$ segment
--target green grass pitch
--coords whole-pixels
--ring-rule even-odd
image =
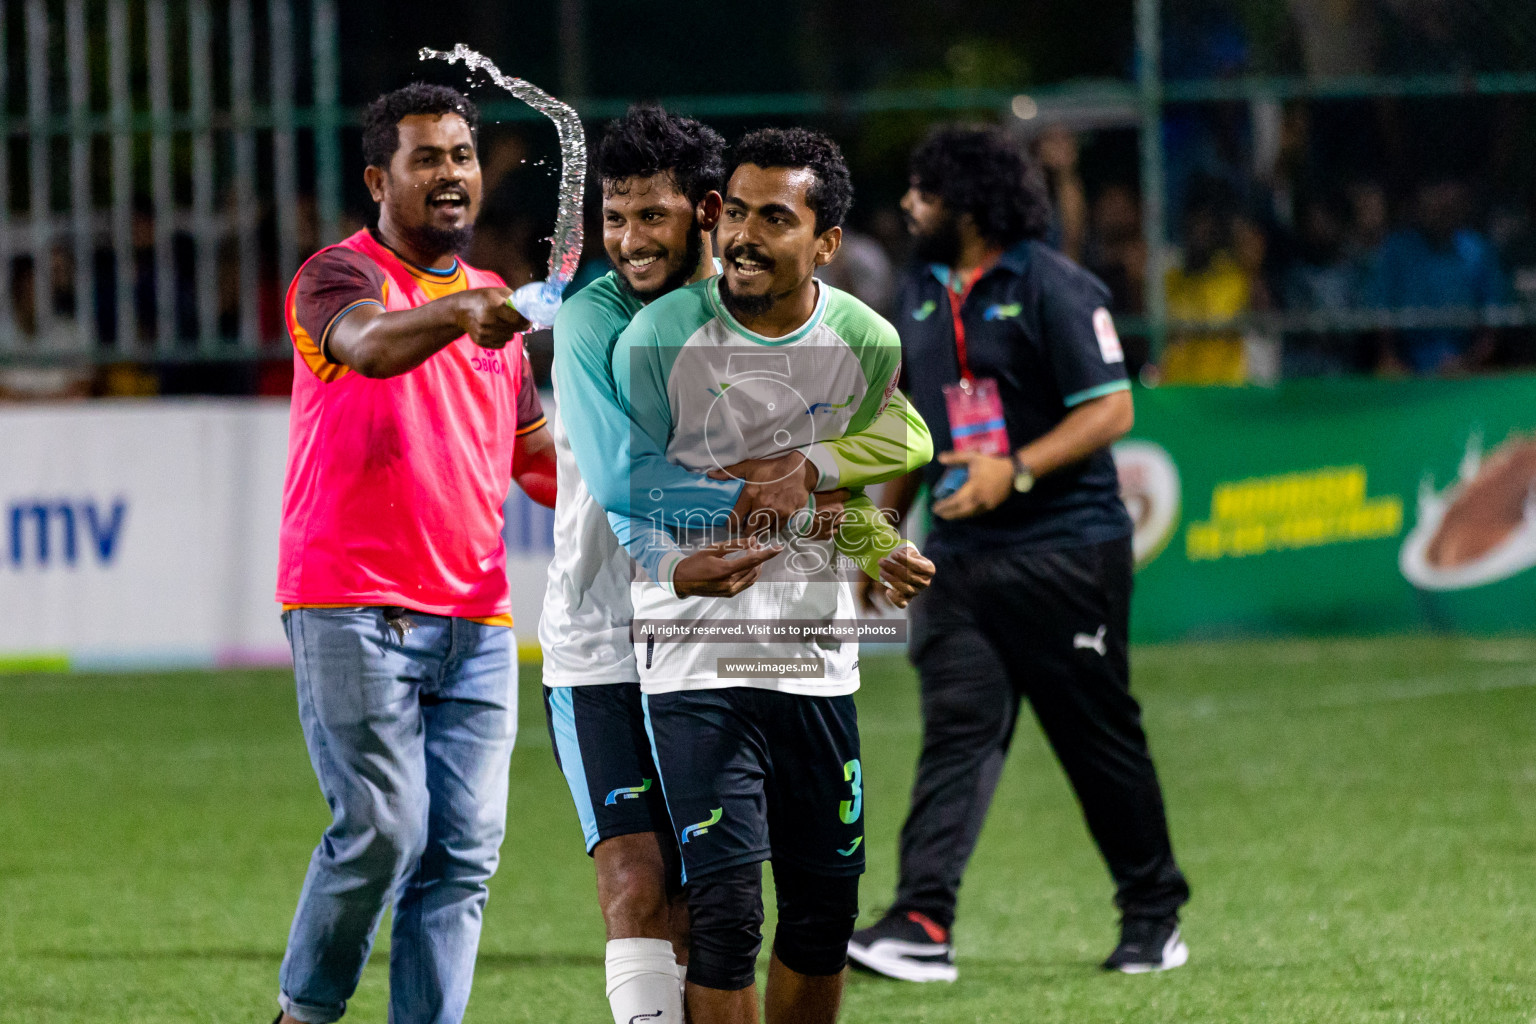
[[[957,935],[960,982],[916,987],[854,975],[842,1018],[849,1022],[1068,1022],[1528,1024],[1536,1007],[1536,640],[1386,640],[1145,647],[1135,652],[1136,681],[1168,799],[1176,849],[1196,892],[1184,918],[1191,965],[1161,976],[1102,976],[1094,967],[1115,938],[1109,884],[1060,772],[1033,725],[1023,727],[965,886]],[[302,872],[326,816],[303,749],[289,677],[274,671],[113,676],[10,676],[0,683],[0,1022],[266,1022],[275,1011],[276,974]],[[605,1022],[601,924],[572,806],[549,753],[534,669],[524,673],[508,836],[489,902],[470,1022]],[[869,656],[861,695],[870,869],[862,897],[867,921],[891,898],[899,828],[918,741],[914,675],[898,658]],[[382,940],[346,1019],[384,1021],[387,940]]]

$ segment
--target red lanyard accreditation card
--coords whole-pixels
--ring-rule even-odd
[[[963,378],[959,383],[946,385],[944,389],[951,435],[955,451],[974,451],[996,456],[1008,456],[1010,449],[1004,416],[995,380],[991,378]]]
[[[944,390],[951,436],[956,451],[973,451],[996,456],[1008,456],[1010,449],[1003,409],[995,380],[991,378],[976,378],[971,374],[967,357],[965,333],[960,307],[985,268],[978,268],[958,296],[952,288],[946,288],[951,309],[956,350],[961,376],[959,383],[944,385]]]

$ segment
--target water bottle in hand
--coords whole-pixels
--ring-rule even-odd
[[[552,325],[562,301],[563,286],[559,281],[529,282],[515,290],[509,300],[509,304],[525,317],[535,329]]]

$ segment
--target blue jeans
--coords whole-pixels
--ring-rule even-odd
[[[506,820],[509,762],[516,733],[516,647],[511,629],[409,611],[371,607],[293,610],[283,616],[294,658],[300,719],[312,764],[333,817],[309,863],[280,973],[280,1005],[299,1021],[327,1024],[340,1018],[359,980],[384,911],[393,901],[389,1020],[394,1024],[447,1024],[461,1020],[469,997],[489,879],[497,866]]]

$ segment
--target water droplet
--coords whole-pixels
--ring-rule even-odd
[[[583,227],[582,208],[587,160],[584,130],[579,117],[571,107],[524,80],[506,75],[488,58],[460,43],[450,53],[422,47],[418,53],[420,60],[440,59],[452,64],[462,62],[471,73],[467,80],[472,82],[474,71],[483,72],[496,84],[549,118],[555,126],[561,153],[559,201],[549,265],[548,279],[563,284],[573,279],[581,257],[583,245]]]

